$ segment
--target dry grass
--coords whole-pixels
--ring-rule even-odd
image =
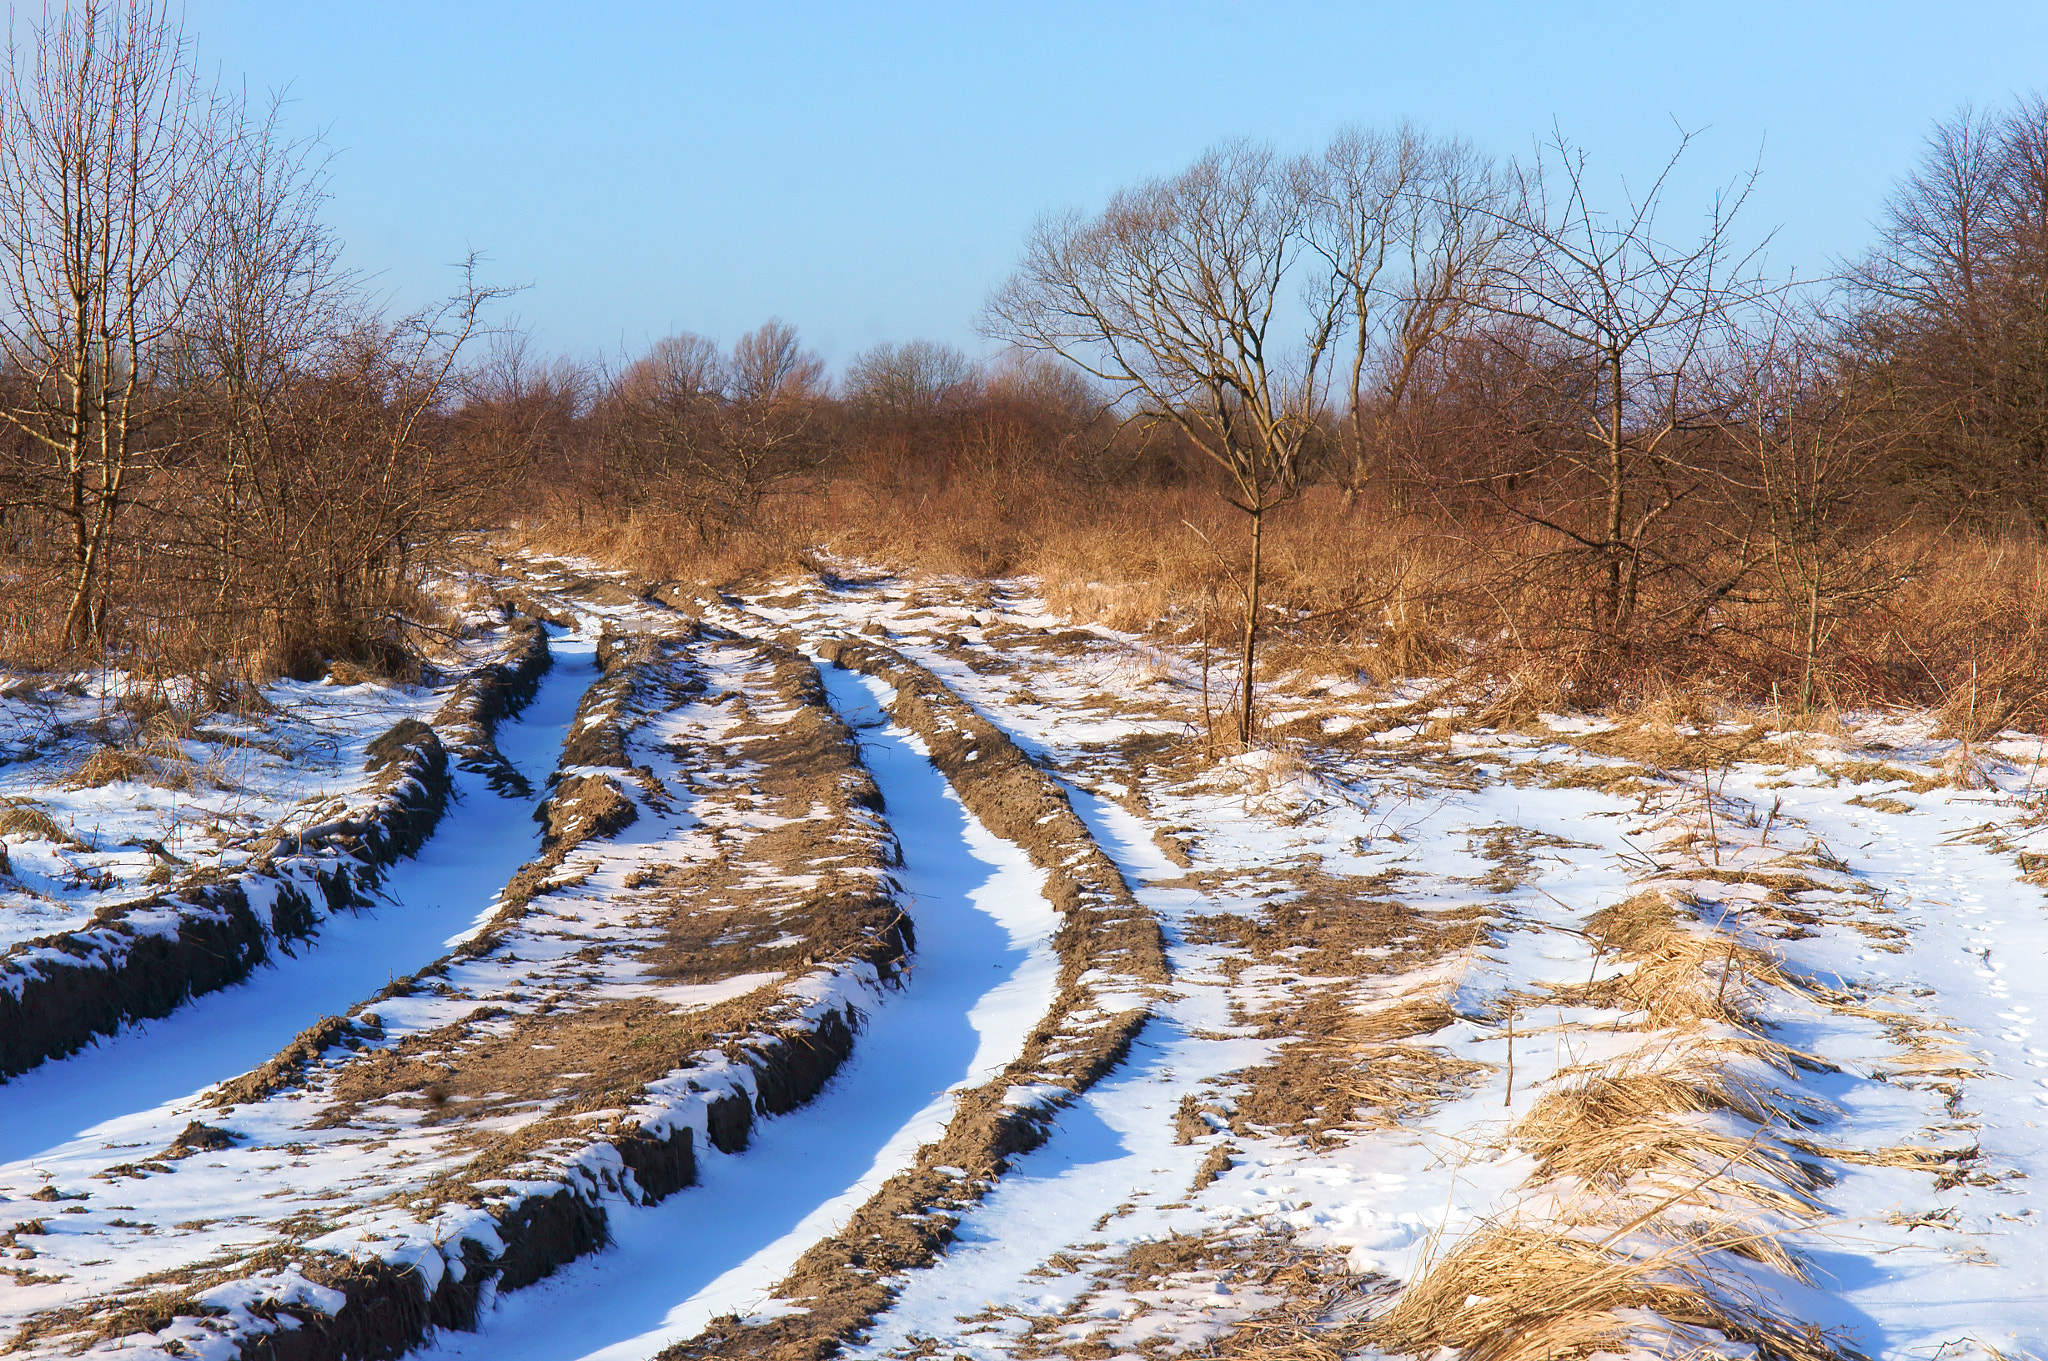
[[[1699,922],[1687,897],[1649,889],[1586,918],[1584,934],[1600,955],[1634,967],[1606,980],[1556,990],[1546,1001],[1619,1010],[1652,1041],[1617,1061],[1564,1068],[1512,1130],[1511,1141],[1536,1159],[1530,1199],[1433,1256],[1362,1340],[1388,1352],[1457,1348],[1464,1361],[1562,1361],[1599,1352],[1722,1355],[1748,1345],[1786,1361],[1839,1361],[1850,1353],[1837,1341],[1784,1315],[1747,1276],[1756,1266],[1805,1279],[1782,1235],[1823,1215],[1818,1194],[1833,1178],[1814,1158],[1828,1154],[1793,1133],[1819,1122],[1826,1106],[1776,1080],[1813,1061],[1765,1037],[1751,1012],[1767,990],[1811,991],[1766,953]]]
[[[1686,582],[1711,578],[1730,564],[1707,560],[1646,589],[1633,630],[1604,636],[1586,624],[1587,583],[1560,569],[1553,536],[1480,509],[1344,501],[1333,488],[1313,486],[1269,523],[1261,680],[1332,674],[1384,682],[1422,677],[1457,682],[1479,725],[1515,725],[1547,712],[1639,710],[1643,728],[1693,724],[1731,706],[1768,707],[1779,730],[1834,731],[1841,711],[1880,702],[1941,705],[1956,735],[1974,743],[2002,726],[2048,726],[2048,629],[2048,544],[1903,531],[1886,542],[1906,585],[1832,624],[1816,667],[1814,708],[1796,712],[1803,669],[1803,617],[1767,591],[1736,592],[1701,614]],[[655,494],[591,515],[566,502],[524,528],[535,542],[591,554],[655,577],[738,586],[811,573],[812,546],[898,570],[982,577],[1031,574],[1057,612],[1199,649],[1205,641],[1225,673],[1242,623],[1245,519],[1222,503],[1201,473],[1169,485],[1089,478],[1089,468],[1022,468],[996,485],[912,460],[899,466],[857,456],[828,476],[786,489],[752,525],[707,539]]]
[[[180,734],[166,727],[157,727],[153,719],[133,746],[104,746],[93,751],[67,780],[74,788],[95,788],[123,781],[143,782],[171,790],[188,790],[202,784],[228,789],[227,753],[219,753],[204,762],[195,762],[183,746]]]
[[[1821,1209],[1811,1195],[1829,1180],[1820,1169],[1796,1161],[1764,1129],[1808,1121],[1814,1112],[1810,1104],[1786,1099],[1779,1091],[1716,1067],[1709,1050],[1693,1049],[1679,1067],[1661,1070],[1643,1066],[1598,1072],[1552,1090],[1516,1124],[1514,1141],[1537,1157],[1542,1177],[1574,1177],[1613,1193],[1641,1180],[1639,1189],[1696,1188],[1702,1179],[1740,1175],[1739,1198],[1791,1215],[1814,1215]],[[1729,1114],[1756,1129],[1749,1137],[1737,1137],[1698,1117]]]
[[[150,767],[146,759],[136,751],[104,746],[92,752],[71,776],[68,783],[80,788],[97,788],[112,783],[138,780],[149,773]]]
[[[1738,1277],[1711,1264],[1712,1252],[1740,1246],[1741,1233],[1699,1232],[1697,1225],[1656,1217],[1633,1224],[1628,1232],[1596,1237],[1602,1214],[1561,1215],[1561,1221],[1536,1227],[1500,1220],[1467,1237],[1452,1254],[1435,1261],[1365,1333],[1372,1345],[1388,1352],[1427,1353],[1441,1347],[1457,1348],[1463,1361],[1567,1361],[1600,1352],[1729,1355],[1726,1340],[1756,1346],[1782,1361],[1842,1361],[1846,1351],[1819,1331],[1793,1322],[1743,1291]]]
[[[1684,1030],[1704,1024],[1754,1030],[1749,1006],[1764,990],[1804,988],[1782,971],[1773,956],[1722,933],[1693,929],[1697,922],[1689,913],[1683,915],[1665,891],[1648,890],[1586,918],[1585,934],[1601,954],[1635,964],[1630,972],[1594,982],[1554,990],[1554,999],[1569,1005],[1599,1006],[1642,1014],[1641,1027]],[[1688,869],[1686,878],[1706,877]]]
[[[49,841],[65,845],[78,845],[76,838],[41,808],[29,800],[0,798],[0,836],[18,836]]]

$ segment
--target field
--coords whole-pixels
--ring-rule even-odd
[[[197,694],[134,691],[117,672],[7,686],[0,1013],[0,1346],[23,1356],[241,1357],[1128,1356],[2022,1356],[2048,1347],[2048,1260],[2032,1190],[2048,1169],[2043,897],[2048,835],[2040,739],[1941,740],[1931,714],[1875,710],[1804,730],[1673,701],[1619,718],[1547,714],[1501,726],[1424,685],[1297,671],[1268,687],[1265,738],[1248,754],[1211,736],[1201,667],[1157,641],[1057,618],[1027,579],[906,578],[839,560],[739,596],[635,581],[584,562],[515,555],[441,582],[460,625],[416,686],[336,671],[206,719]]]

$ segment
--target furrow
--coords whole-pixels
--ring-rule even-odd
[[[934,1262],[951,1240],[960,1216],[989,1192],[1017,1156],[1044,1144],[1059,1113],[1124,1061],[1170,975],[1158,919],[1136,900],[1116,866],[1103,854],[1057,781],[1033,765],[1006,735],[978,715],[928,671],[888,648],[835,639],[819,646],[819,656],[844,669],[876,677],[895,688],[891,717],[920,740],[963,803],[991,832],[1019,845],[1047,875],[1046,893],[1064,919],[1054,941],[1061,968],[1059,993],[1020,1054],[995,1077],[958,1095],[954,1115],[939,1138],[916,1151],[914,1166],[889,1178],[839,1231],[808,1249],[774,1291],[771,1317],[719,1319],[698,1336],[660,1353],[664,1361],[695,1357],[826,1355],[888,1307],[899,1286],[891,1278]]]
[[[495,1295],[520,1289],[607,1242],[612,1212],[659,1201],[695,1181],[700,1147],[744,1149],[758,1119],[808,1102],[852,1050],[863,1009],[894,981],[912,941],[889,871],[897,851],[854,741],[826,704],[814,667],[796,655],[710,628],[605,637],[602,680],[587,693],[542,807],[543,852],[512,879],[491,919],[450,954],[312,1028],[263,1067],[164,1113],[162,1144],[117,1163],[84,1147],[52,1161],[52,1193],[87,1205],[38,1246],[34,1279],[9,1294],[14,1348],[33,1354],[116,1349],[138,1356],[217,1352],[311,1360],[398,1354],[434,1328],[468,1329]],[[111,1218],[102,1201],[133,1202]]]
[[[173,889],[102,910],[82,929],[20,942],[0,956],[0,1079],[15,1076],[133,1023],[168,1015],[190,999],[237,983],[278,950],[316,935],[322,914],[367,905],[391,863],[416,852],[438,825],[450,802],[449,750],[473,768],[509,771],[493,745],[494,725],[528,700],[550,660],[544,633],[531,621],[515,620],[506,626],[502,657],[462,678],[430,723],[404,719],[369,745],[367,795],[340,815],[295,833],[275,832],[237,872],[195,871]]]

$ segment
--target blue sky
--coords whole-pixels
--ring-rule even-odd
[[[1309,150],[1344,122],[1390,126],[1405,117],[1513,156],[1556,124],[1608,174],[1638,180],[1656,170],[1682,126],[1701,129],[1665,220],[1675,230],[1721,184],[1761,159],[1763,177],[1744,217],[1755,234],[1778,228],[1770,260],[1811,276],[1862,247],[1887,186],[1914,161],[1929,122],[1967,100],[1989,105],[2048,85],[2048,4],[1990,3],[1292,3],[1288,0],[991,4],[603,3],[187,0],[186,19],[204,64],[255,93],[289,86],[294,125],[324,131],[335,150],[329,219],[393,306],[417,305],[453,285],[448,265],[473,247],[490,255],[489,278],[530,286],[510,306],[545,350],[588,356],[632,350],[684,328],[728,342],[774,313],[794,323],[836,365],[875,340],[940,339],[983,353],[972,319],[1045,208],[1097,205],[1119,185],[1179,168],[1215,140],[1242,133]]]

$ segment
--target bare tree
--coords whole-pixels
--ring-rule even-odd
[[[324,347],[318,370],[289,385],[271,430],[276,501],[291,508],[288,537],[271,543],[275,573],[263,597],[271,626],[266,667],[304,675],[324,656],[344,655],[400,665],[412,621],[403,611],[406,587],[423,559],[452,533],[474,527],[477,512],[509,470],[478,459],[479,450],[449,436],[463,353],[487,328],[486,311],[511,290],[479,283],[474,256],[462,265],[462,287],[440,302],[396,319],[368,316]]]
[[[1724,373],[1728,397],[1716,425],[1741,456],[1725,474],[1762,532],[1757,556],[1770,593],[1796,622],[1794,648],[1799,668],[1798,713],[1806,715],[1814,705],[1818,659],[1829,628],[1898,590],[1914,568],[1891,561],[1884,551],[1897,525],[1875,529],[1867,506],[1882,488],[1879,475],[1900,432],[1878,413],[1878,390],[1844,367],[1821,341],[1828,327],[1813,317],[1785,316],[1772,329],[1734,344]]]
[[[727,380],[726,365],[715,341],[686,331],[656,341],[645,355],[626,368],[614,384],[617,391],[631,399],[676,412],[722,396]]]
[[[859,353],[849,364],[843,386],[846,397],[855,407],[893,418],[935,416],[970,394],[978,380],[977,370],[967,356],[952,346],[918,339],[898,345],[882,342]]]
[[[1136,404],[1142,419],[1170,424],[1226,474],[1229,503],[1246,516],[1248,544],[1238,738],[1247,748],[1255,735],[1254,686],[1265,516],[1299,491],[1304,451],[1321,432],[1331,357],[1348,296],[1318,272],[1296,296],[1311,209],[1295,178],[1266,145],[1237,141],[1208,152],[1182,173],[1120,192],[1092,219],[1073,214],[1046,218],[1031,234],[1019,269],[988,305],[984,326],[993,334],[1064,358]]]
[[[62,639],[73,647],[105,634],[102,585],[143,448],[144,435],[171,399],[155,381],[156,352],[178,325],[211,201],[215,103],[192,71],[187,43],[165,0],[83,0],[41,13],[24,34],[11,27],[0,107],[0,341],[10,380],[0,414],[48,455],[50,476],[31,502],[69,527],[70,557]]]
[[[828,389],[824,362],[815,352],[802,347],[796,327],[774,317],[735,343],[729,366],[729,394],[736,403],[755,404],[791,398],[806,399],[824,396]]]
[[[1374,461],[1384,462],[1392,428],[1400,416],[1432,347],[1469,321],[1486,268],[1508,230],[1507,185],[1492,161],[1461,140],[1433,140],[1406,123],[1392,134],[1354,128],[1341,129],[1320,155],[1299,161],[1300,190],[1311,206],[1306,239],[1327,264],[1348,299],[1352,344],[1338,387],[1351,463],[1344,485],[1348,505],[1372,478]]]
[[[2014,518],[2048,534],[2048,105],[2036,96],[1997,116],[1964,108],[1931,131],[1920,166],[1898,183],[1879,222],[1879,242],[1848,274],[1860,311],[1848,338],[1901,419],[1906,480],[1944,514],[1962,513],[1983,524]]]
[[[224,111],[214,164],[210,209],[200,229],[187,306],[165,372],[196,409],[194,462],[206,471],[197,488],[211,504],[192,518],[209,523],[206,548],[217,625],[231,627],[231,605],[251,593],[267,598],[272,612],[284,607],[272,595],[290,573],[287,563],[305,524],[293,471],[281,465],[287,443],[279,438],[279,422],[287,418],[294,388],[307,382],[325,363],[332,339],[361,323],[353,278],[338,264],[339,244],[318,217],[326,198],[326,151],[316,137],[289,138],[282,125],[282,101],[274,98],[259,116],[237,103]]]
[[[1687,457],[1685,434],[1712,428],[1717,400],[1714,348],[1748,309],[1781,291],[1756,268],[1762,245],[1739,246],[1734,226],[1755,174],[1715,196],[1697,239],[1673,245],[1660,236],[1657,219],[1668,181],[1691,139],[1688,133],[1646,191],[1613,214],[1594,207],[1585,154],[1560,138],[1545,147],[1523,177],[1507,240],[1490,271],[1483,307],[1490,316],[1518,324],[1491,330],[1535,386],[1552,390],[1555,410],[1577,413],[1538,454],[1544,467],[1508,471],[1503,486],[1537,470],[1523,485],[1587,484],[1591,495],[1510,502],[1513,511],[1563,539],[1567,557],[1591,570],[1590,623],[1596,635],[1623,639],[1634,625],[1643,586],[1652,575],[1697,566],[1662,550],[1658,538],[1672,512],[1709,480]]]
[[[824,448],[815,437],[816,402],[823,385],[822,362],[799,344],[795,328],[773,320],[743,339],[728,360],[710,340],[686,333],[659,341],[647,355],[628,367],[608,392],[600,414],[645,480],[661,484],[703,541],[756,522],[765,499],[776,486],[815,466]]]

